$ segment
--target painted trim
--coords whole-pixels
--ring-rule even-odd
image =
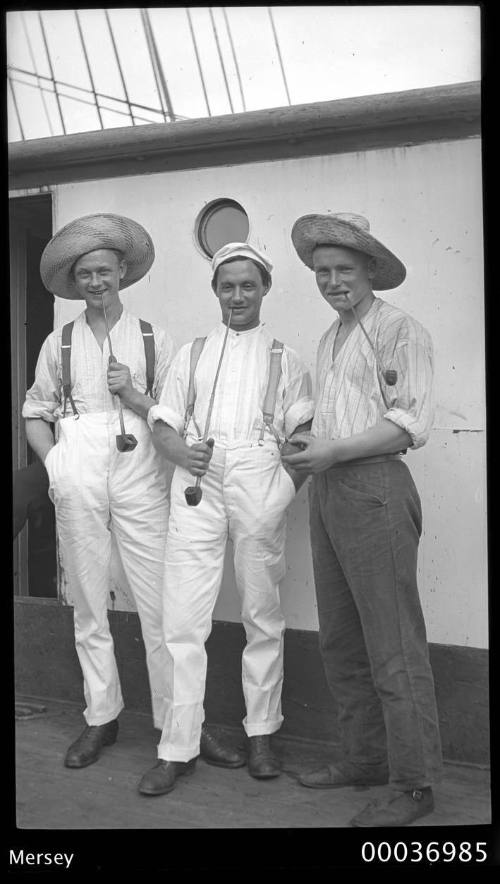
[[[10,143],[9,148],[9,186],[11,190],[60,183],[270,160],[339,153],[477,136],[480,132],[480,82],[471,82],[452,85],[298,105],[170,123],[113,129]]]
[[[15,599],[15,633],[16,689],[20,694],[79,702],[83,705],[81,673],[74,645],[73,609],[54,600],[27,598]],[[488,651],[483,649],[430,644],[430,654],[435,680],[444,756],[446,760],[489,765]],[[285,675],[283,693],[283,710],[285,721],[280,732],[284,736],[321,741],[333,744],[337,742],[335,707],[326,684],[318,647],[317,632],[288,629],[285,635]],[[205,705],[208,722],[239,728],[244,715],[244,705],[241,684],[241,654],[246,640],[242,624],[216,621],[207,644],[208,670]],[[150,713],[148,680],[138,617],[136,613],[110,612],[110,621],[126,707],[133,710]]]

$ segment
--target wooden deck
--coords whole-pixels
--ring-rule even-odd
[[[79,708],[70,703],[34,698],[19,698],[23,702],[40,707],[33,715],[17,718],[17,825],[19,829],[168,829],[238,828],[335,828],[348,826],[350,818],[368,802],[385,791],[385,787],[312,790],[302,787],[297,781],[297,772],[331,756],[331,747],[276,737],[275,744],[283,762],[283,776],[269,781],[258,781],[249,776],[246,768],[231,770],[216,768],[198,760],[194,776],[181,778],[173,792],[167,795],[151,798],[140,796],[136,788],[141,774],[155,762],[157,735],[148,717],[137,713],[123,712],[120,718],[120,734],[116,744],[105,749],[97,763],[80,770],[67,770],[62,763],[67,746],[77,737],[84,723]],[[418,821],[418,826],[454,826],[486,824],[490,822],[489,772],[476,768],[446,764],[444,780],[435,790],[436,809],[433,814]],[[243,733],[220,731],[229,739],[244,746]]]

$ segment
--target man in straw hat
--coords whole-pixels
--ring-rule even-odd
[[[115,214],[95,214],[76,219],[61,229],[48,243],[41,258],[41,278],[47,289],[60,298],[85,301],[86,307],[66,332],[58,327],[44,342],[38,360],[34,384],[28,392],[23,409],[28,442],[45,465],[49,479],[49,494],[55,505],[60,558],[74,610],[75,643],[83,674],[86,728],[66,753],[65,766],[78,769],[97,761],[102,747],[116,742],[119,714],[124,706],[107,614],[112,544],[116,547],[138,609],[145,644],[155,726],[163,726],[165,704],[165,653],[162,630],[162,573],[168,514],[168,500],[164,461],[154,448],[145,416],[159,395],[173,354],[170,337],[160,328],[143,323],[124,309],[119,292],[144,277],[154,261],[154,246],[145,228],[132,220]],[[127,446],[130,450],[123,450],[118,404],[123,407]],[[56,442],[50,428],[55,424]]]
[[[247,641],[242,660],[242,678],[246,709],[244,724],[249,743],[248,772],[259,779],[279,776],[280,764],[272,749],[270,737],[282,724],[281,702],[284,622],[280,607],[279,584],[285,573],[284,551],[287,508],[297,492],[292,476],[280,463],[279,444],[299,428],[309,428],[313,413],[310,376],[293,350],[274,340],[260,321],[261,303],[270,289],[272,265],[266,256],[248,243],[229,243],[214,253],[212,286],[221,307],[222,322],[209,333],[193,370],[193,344],[182,347],[172,363],[159,404],[148,413],[156,447],[176,465],[171,488],[171,512],[166,551],[164,626],[168,660],[168,699],[157,764],[143,776],[138,789],[145,796],[171,792],[179,775],[192,772],[199,749],[206,671],[205,643],[210,633],[212,614],[221,583],[227,537],[232,537],[236,578]],[[191,507],[185,487],[192,486],[192,476],[203,477],[201,498]],[[245,763],[245,757],[235,751],[233,768]]]
[[[419,495],[401,455],[426,443],[432,423],[431,391],[433,368],[432,343],[426,330],[413,318],[375,295],[373,291],[396,288],[407,274],[400,260],[371,235],[367,219],[353,214],[301,216],[292,228],[292,241],[301,260],[314,272],[321,295],[339,315],[320,340],[317,367],[317,401],[311,436],[297,436],[301,451],[283,458],[290,467],[313,474],[310,499],[310,529],[320,629],[320,647],[328,683],[338,705],[342,760],[302,775],[300,782],[311,789],[391,783],[387,800],[368,806],[350,822],[355,826],[402,826],[433,811],[432,785],[441,775],[441,747],[433,680],[416,578],[418,544],[422,526]]]

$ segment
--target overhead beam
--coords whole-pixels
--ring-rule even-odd
[[[9,144],[9,187],[14,189],[93,179],[216,166],[294,157],[338,153],[474,136],[480,134],[480,82],[460,84],[284,107],[164,124],[152,124],[17,142]]]

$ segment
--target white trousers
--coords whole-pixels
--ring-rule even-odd
[[[247,443],[225,448],[216,443],[209,469],[202,480],[202,500],[196,508],[186,505],[184,490],[196,480],[186,471],[177,467],[171,485],[171,509],[166,551],[164,594],[164,634],[168,654],[166,715],[158,751],[158,758],[184,762],[199,754],[206,672],[205,643],[211,631],[213,611],[222,580],[224,556],[228,535],[233,539],[235,572],[247,642],[242,659],[242,682],[246,707],[245,730],[248,736],[274,733],[282,724],[281,693],[283,677],[283,640],[285,624],[280,608],[279,583],[285,573],[284,551],[286,526],[286,509],[296,493],[293,482],[282,466],[277,446],[271,442],[263,446]]]
[[[75,642],[84,680],[84,693],[87,706],[84,715],[88,725],[101,725],[115,718],[124,706],[107,613],[110,587],[112,534],[138,610],[146,652],[155,727],[162,728],[165,715],[165,693],[166,657],[162,628],[162,591],[164,554],[168,519],[168,501],[165,471],[162,461],[152,444],[150,431],[145,421],[133,412],[125,409],[124,415],[126,431],[136,436],[138,444],[133,451],[121,453],[117,451],[115,437],[120,431],[117,413],[103,412],[67,417],[60,421],[58,442],[45,459],[50,482],[49,494],[55,505],[61,565],[65,572],[74,609]]]

